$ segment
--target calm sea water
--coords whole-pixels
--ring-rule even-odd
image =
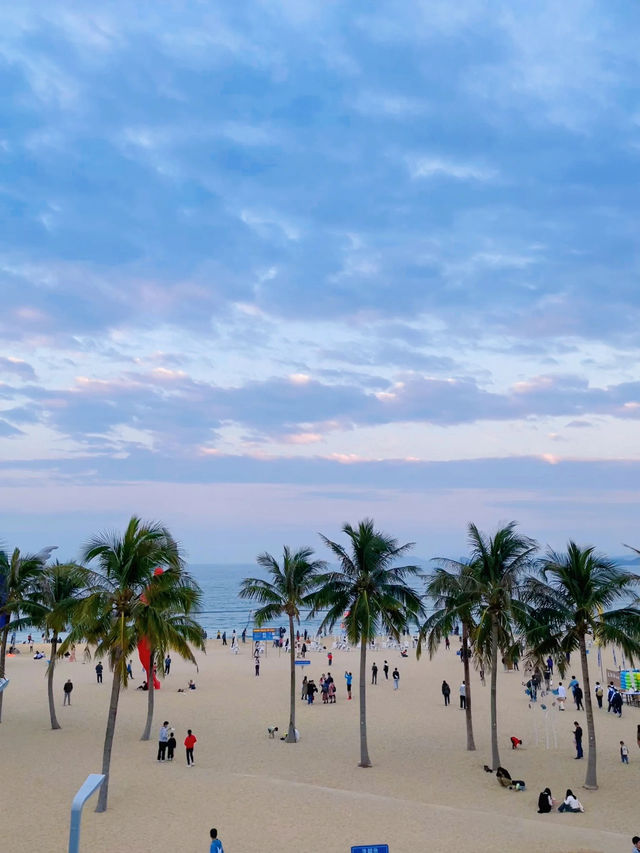
[[[250,633],[253,623],[253,610],[257,606],[252,602],[240,599],[239,592],[241,581],[247,577],[267,578],[267,573],[255,564],[196,564],[188,566],[189,572],[202,588],[203,596],[202,609],[196,618],[210,638],[215,637],[218,630],[227,632],[229,636],[234,628],[239,636],[244,628]],[[301,622],[301,631],[306,629],[314,635],[321,621],[321,617],[310,620],[303,619],[307,614],[303,612]],[[16,643],[22,643],[28,636],[30,630],[16,632]],[[288,626],[288,620],[286,616],[277,621],[278,624],[270,627]],[[40,631],[34,629],[30,632],[36,640],[40,638]]]
[[[202,609],[197,619],[210,637],[217,635],[217,630],[226,631],[228,636],[234,628],[239,635],[245,627],[250,631],[253,624],[253,611],[257,605],[250,601],[239,598],[240,585],[243,579],[249,577],[267,578],[267,573],[257,564],[200,564],[189,566],[189,571],[202,588],[203,594]],[[321,621],[321,617],[310,620],[304,619],[309,614],[303,613],[301,621],[301,632],[306,628],[314,635]],[[281,625],[288,626],[288,618],[284,615],[273,628]]]

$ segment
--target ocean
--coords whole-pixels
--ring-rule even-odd
[[[234,628],[239,636],[246,626],[249,635],[253,624],[253,611],[256,606],[253,602],[240,599],[239,594],[240,584],[245,577],[268,578],[267,574],[258,564],[193,564],[188,566],[189,572],[201,587],[203,594],[202,608],[196,617],[210,639],[215,637],[218,630],[227,632],[229,638]],[[301,633],[305,628],[314,635],[321,621],[321,616],[311,620],[306,619],[307,613],[301,613]],[[16,631],[16,643],[20,644],[25,641],[30,632],[36,642],[42,634],[38,629]],[[270,625],[266,627],[278,627],[282,625],[288,628],[288,617],[283,616],[276,625]]]

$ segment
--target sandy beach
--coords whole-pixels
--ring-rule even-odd
[[[574,718],[585,727],[585,716],[568,700],[567,711],[555,715],[558,749],[535,743],[536,714],[541,727],[542,710],[529,707],[518,671],[498,674],[499,728],[502,764],[528,784],[525,793],[507,791],[482,767],[489,759],[489,689],[474,671],[472,689],[476,752],[467,752],[464,716],[457,703],[462,670],[455,639],[450,652],[442,649],[434,660],[401,659],[398,649],[368,654],[380,667],[377,686],[368,687],[368,734],[372,769],[358,768],[358,651],[334,652],[332,672],[339,688],[335,707],[297,701],[298,745],[289,745],[267,737],[267,725],[286,730],[288,716],[288,657],[269,646],[258,679],[254,675],[249,642],[235,655],[214,639],[198,658],[199,672],[174,655],[171,673],[157,693],[152,741],[140,742],[146,711],[147,693],[134,689],[141,681],[141,666],[134,660],[135,681],[121,696],[111,769],[109,808],[105,814],[95,814],[93,800],[85,808],[80,850],[90,853],[188,853],[208,850],[208,828],[217,825],[226,853],[295,853],[302,851],[345,852],[354,844],[388,843],[390,852],[520,850],[562,853],[627,851],[640,827],[637,809],[640,755],[635,739],[640,710],[625,706],[621,720],[596,708],[599,791],[584,791],[585,761],[576,761],[572,735]],[[24,646],[22,654],[7,660],[9,678],[0,733],[3,811],[3,848],[14,853],[67,850],[70,802],[89,772],[99,772],[111,677],[106,666],[103,685],[97,685],[93,663],[62,661],[56,669],[56,702],[61,731],[50,731],[44,661],[34,661]],[[548,785],[558,800],[570,786],[585,806],[585,814],[537,814],[537,796]],[[174,763],[157,763],[157,730],[165,718],[175,727],[178,747]],[[325,653],[309,652],[311,664],[303,670],[317,681],[328,668]],[[196,733],[195,767],[187,768],[182,744],[188,727]],[[398,692],[381,672],[385,658],[402,673]],[[69,676],[74,684],[71,707],[62,706],[62,685]],[[354,700],[346,701],[345,668],[354,672]],[[452,686],[452,705],[445,709],[440,689],[443,678]],[[618,749],[621,738],[630,746],[630,765],[621,765]],[[511,734],[524,740],[523,748],[511,751]],[[178,693],[191,677],[198,690]],[[603,665],[614,666],[607,650]]]

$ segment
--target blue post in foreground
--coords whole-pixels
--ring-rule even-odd
[[[87,800],[95,793],[105,780],[105,775],[101,774],[90,774],[87,778],[74,797],[71,808],[70,828],[68,853],[78,853],[79,849],[81,818],[83,806]]]

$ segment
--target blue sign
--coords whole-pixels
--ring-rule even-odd
[[[303,666],[310,665],[311,661],[309,660],[295,660],[295,665],[299,666]]]
[[[353,846],[351,848],[351,853],[389,853],[389,849],[388,845],[384,844],[379,844],[375,845]]]
[[[252,636],[254,641],[264,641],[273,640],[275,630],[271,628],[272,629],[253,629]]]

